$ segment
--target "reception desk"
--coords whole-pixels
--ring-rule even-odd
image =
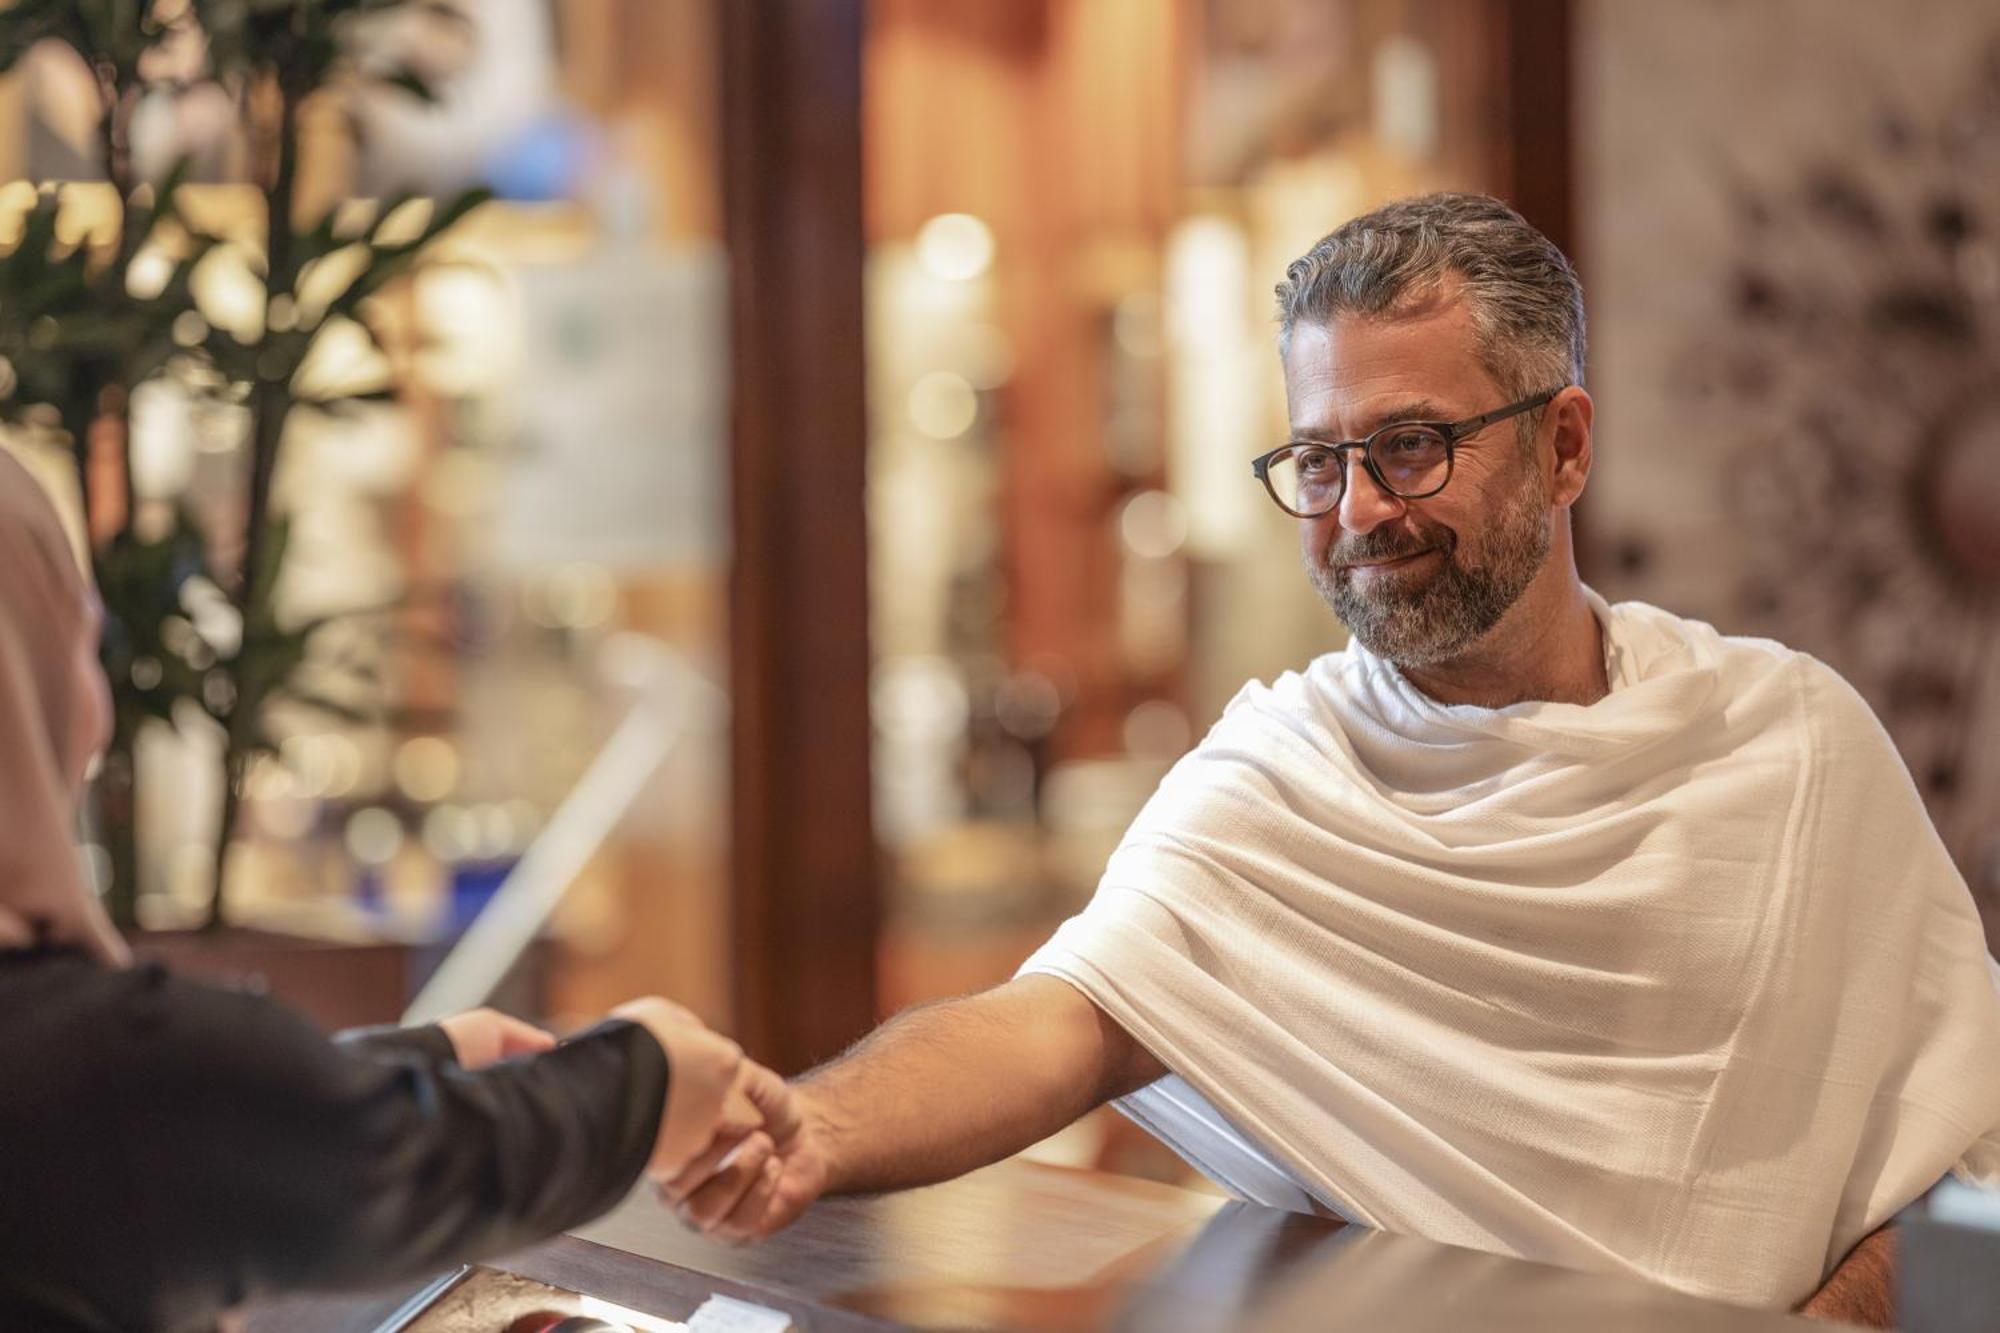
[[[732,1248],[693,1236],[644,1191],[595,1225],[488,1266],[665,1319],[685,1320],[713,1294],[732,1296],[785,1313],[795,1329],[826,1333],[906,1327],[1213,1331],[1217,1330],[1490,1330],[1775,1333],[1828,1327],[1789,1316],[1711,1304],[1640,1281],[1550,1268],[1102,1174],[1011,1160],[942,1186],[875,1198],[824,1200],[791,1229],[759,1247]],[[374,1297],[289,1301],[252,1312],[247,1328],[258,1333],[372,1333],[408,1302],[408,1291]]]

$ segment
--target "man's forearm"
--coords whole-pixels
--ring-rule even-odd
[[[1055,978],[1031,976],[982,994],[912,1010],[891,1021],[843,1057],[805,1077],[798,1086],[802,1109],[821,1138],[827,1157],[829,1192],[867,1192],[910,1187],[950,1178],[1005,1157],[1060,1129],[1106,1100],[1142,1085],[1163,1071],[1155,1060],[1079,993]]]

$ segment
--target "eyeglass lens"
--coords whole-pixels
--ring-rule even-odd
[[[1443,434],[1431,428],[1415,425],[1388,431],[1369,440],[1369,453],[1380,479],[1390,491],[1401,496],[1419,497],[1443,485],[1449,465],[1449,446]],[[1268,471],[1273,489],[1286,506],[1298,512],[1312,514],[1328,512],[1338,505],[1344,489],[1345,469],[1337,451],[1331,446],[1301,444],[1272,461]]]

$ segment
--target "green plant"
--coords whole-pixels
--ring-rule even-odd
[[[117,705],[113,741],[98,792],[100,822],[112,855],[111,907],[125,925],[135,923],[134,746],[141,728],[197,707],[222,730],[224,777],[209,925],[226,920],[226,866],[250,762],[278,748],[278,705],[289,703],[357,719],[355,700],[318,688],[311,671],[313,640],[338,617],[288,623],[275,597],[288,546],[289,524],[271,500],[288,424],[298,412],[345,412],[396,396],[391,376],[367,384],[310,384],[302,373],[321,338],[333,329],[358,329],[385,351],[371,303],[486,195],[471,191],[439,203],[399,197],[361,214],[335,207],[312,219],[299,217],[300,110],[310,100],[381,82],[429,99],[423,81],[404,69],[365,69],[349,56],[350,24],[410,7],[456,14],[433,0],[197,0],[179,5],[132,0],[20,0],[0,13],[0,72],[38,40],[71,46],[97,76],[104,162],[121,214],[113,242],[63,241],[61,219],[69,188],[44,190],[0,268],[0,419],[58,426],[68,439],[93,541],[93,565],[106,608],[104,658]],[[192,291],[197,268],[231,240],[204,232],[181,212],[181,169],[156,186],[134,181],[128,130],[144,84],[145,54],[190,23],[206,38],[209,78],[229,93],[253,150],[252,181],[261,198],[262,232],[247,254],[259,291],[261,317],[250,330],[213,328],[202,319]],[[142,526],[133,494],[126,407],[135,386],[170,370],[203,392],[242,402],[250,417],[240,506],[230,534],[207,533],[185,509],[163,525]],[[195,581],[213,581],[233,609],[234,634],[203,635],[185,603]],[[227,569],[214,566],[222,534],[237,553]],[[105,439],[119,451],[115,467],[101,467]]]

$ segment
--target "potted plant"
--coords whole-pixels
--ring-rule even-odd
[[[370,381],[329,384],[309,362],[328,334],[361,335],[386,352],[377,299],[486,195],[474,190],[443,200],[391,198],[370,209],[327,205],[301,215],[302,111],[331,105],[372,83],[429,99],[423,80],[406,69],[373,67],[354,55],[354,25],[403,9],[456,12],[431,0],[193,0],[181,5],[130,0],[19,0],[0,12],[0,73],[44,40],[69,46],[94,74],[101,115],[99,144],[108,184],[44,185],[0,265],[0,419],[60,439],[72,459],[106,618],[103,657],[116,702],[114,734],[94,800],[99,834],[109,853],[108,903],[123,926],[137,926],[137,741],[143,730],[199,717],[220,731],[222,771],[209,928],[229,921],[225,871],[252,760],[276,750],[286,709],[318,710],[361,721],[368,705],[326,690],[311,666],[315,642],[334,617],[289,620],[276,597],[291,530],[272,493],[290,422],[307,413],[350,413],[397,396],[392,367]],[[226,235],[200,219],[185,158],[157,181],[137,176],[131,130],[144,99],[175,95],[154,72],[160,51],[192,42],[205,49],[198,79],[228,97],[246,154],[257,223]],[[224,509],[138,504],[128,416],[134,388],[170,375],[195,394],[240,405],[247,418],[240,485]],[[256,288],[256,317],[226,329],[205,318],[195,294],[201,267],[226,248],[247,257]],[[81,235],[63,219],[88,192],[108,189],[116,201],[110,234]],[[190,614],[190,590],[210,586],[230,612],[221,622]]]

